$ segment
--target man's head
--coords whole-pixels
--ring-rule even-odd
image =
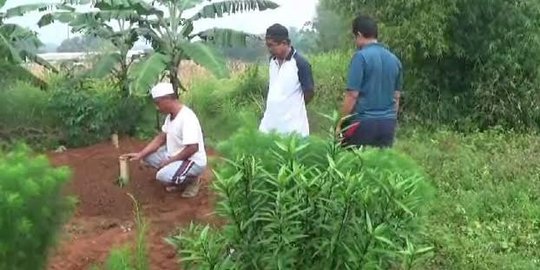
[[[284,59],[286,58],[290,48],[290,41],[287,28],[282,25],[278,24],[274,24],[267,29],[266,34],[266,44],[271,54],[279,59]]]
[[[173,113],[173,109],[178,105],[178,98],[174,91],[172,84],[162,82],[155,85],[151,90],[152,98],[156,106],[160,112],[166,114]]]
[[[377,24],[373,18],[367,16],[361,15],[353,19],[352,26],[352,32],[355,37],[355,42],[357,47],[360,48],[364,46],[369,43],[376,41],[378,37],[378,29]]]

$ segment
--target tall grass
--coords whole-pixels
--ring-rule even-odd
[[[493,130],[488,132],[465,135],[449,131],[437,131],[415,130],[402,131],[397,147],[401,151],[408,153],[422,165],[430,176],[439,191],[438,199],[434,205],[429,218],[429,236],[435,247],[434,257],[423,265],[422,269],[538,269],[540,265],[540,197],[537,192],[540,188],[540,136]]]

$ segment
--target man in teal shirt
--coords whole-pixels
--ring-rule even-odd
[[[343,131],[343,144],[347,146],[362,146],[391,147],[394,141],[398,107],[403,78],[402,67],[400,60],[382,44],[377,41],[378,35],[377,23],[371,18],[366,16],[359,16],[353,20],[352,29],[358,49],[355,53],[350,63],[347,84],[347,88],[341,112],[342,119],[338,127],[338,132]]]

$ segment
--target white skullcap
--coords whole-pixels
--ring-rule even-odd
[[[153,99],[155,99],[164,96],[174,94],[174,90],[172,85],[171,83],[161,82],[157,84],[151,89],[151,94]]]

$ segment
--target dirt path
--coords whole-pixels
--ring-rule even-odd
[[[175,229],[192,221],[213,222],[212,211],[213,197],[207,189],[211,174],[208,169],[202,177],[203,183],[199,195],[192,199],[182,199],[178,193],[166,193],[154,179],[155,171],[134,163],[130,164],[130,181],[127,187],[121,188],[114,183],[118,175],[118,156],[124,153],[137,151],[144,146],[144,142],[127,138],[120,140],[120,149],[116,149],[109,143],[104,143],[85,148],[68,150],[62,153],[53,153],[49,155],[52,163],[57,166],[64,165],[69,166],[73,173],[72,180],[66,188],[66,193],[77,196],[78,202],[76,212],[64,229],[57,247],[52,252],[48,270],[88,269],[92,264],[103,262],[111,248],[127,243],[131,244],[135,238],[133,212],[133,203],[127,192],[132,193],[142,206],[144,216],[150,221],[148,244],[151,269],[179,269],[175,252],[168,244],[164,243],[163,238],[171,234]]]

